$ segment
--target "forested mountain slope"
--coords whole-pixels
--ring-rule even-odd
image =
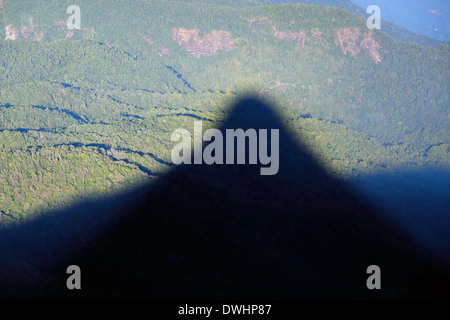
[[[366,29],[364,19],[340,9],[302,4],[237,8],[171,1],[135,1],[132,6],[124,2],[81,2],[82,30],[69,30],[64,24],[66,7],[57,1],[38,2],[21,6],[20,1],[6,1],[0,11],[7,38],[0,45],[1,58],[0,101],[3,169],[4,184],[2,212],[14,215],[53,201],[39,199],[34,189],[24,194],[23,187],[9,187],[40,173],[40,164],[31,164],[34,152],[42,153],[47,148],[65,148],[82,145],[96,153],[102,145],[104,150],[132,150],[122,154],[130,163],[145,167],[144,172],[153,171],[153,166],[136,159],[160,149],[159,142],[167,149],[156,158],[168,162],[169,134],[155,134],[159,130],[172,131],[183,122],[173,121],[178,117],[219,121],[224,115],[223,103],[247,87],[257,90],[263,95],[277,96],[287,120],[309,132],[316,150],[323,144],[321,152],[326,162],[338,172],[349,172],[408,164],[409,166],[444,163],[448,160],[448,133],[449,51],[447,46],[432,48],[397,42],[380,31]],[[22,154],[23,164],[8,160],[12,155],[8,150],[31,153],[29,160]],[[13,179],[8,173],[12,170],[20,176]],[[78,181],[70,193],[79,189]],[[100,153],[95,156],[111,160]],[[142,150],[143,143],[150,144]]]

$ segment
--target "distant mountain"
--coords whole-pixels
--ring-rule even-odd
[[[384,0],[373,1],[367,0],[351,0],[356,4],[364,8],[372,4],[376,4],[382,8],[382,17],[403,27],[416,33],[424,35],[443,41],[450,42],[450,28],[448,16],[449,14],[449,1],[433,0],[424,1],[416,0],[398,0],[394,1]]]

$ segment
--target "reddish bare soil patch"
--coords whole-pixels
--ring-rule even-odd
[[[278,31],[277,27],[272,26],[273,34],[276,38],[283,40],[287,39],[290,40],[297,40],[297,42],[302,48],[306,45],[305,44],[307,37],[306,32],[301,31],[297,32],[293,32],[289,31],[285,32]]]
[[[361,43],[361,48],[364,50],[368,51],[371,58],[378,64],[382,60],[381,56],[379,52],[381,48],[380,44],[373,39],[371,33],[366,33],[364,38],[362,42]]]
[[[337,30],[336,36],[335,43],[341,47],[344,54],[348,52],[353,56],[357,56],[361,48],[357,45],[362,31],[358,28],[343,28]]]
[[[177,29],[173,29],[173,37],[176,42],[181,46],[187,50],[189,54],[195,55],[196,57],[200,57],[202,55],[211,56],[215,54],[219,50],[223,50],[227,52],[232,50],[236,48],[236,41],[232,38],[231,33],[223,30],[218,31],[214,31],[208,34],[203,38],[199,38],[199,30],[189,30],[182,28]]]
[[[318,41],[322,41],[322,38],[323,32],[318,30],[311,30],[311,34],[314,39]]]
[[[253,24],[258,24],[267,23],[271,25],[272,25],[272,23],[267,17],[263,17],[261,18],[256,18],[250,19],[246,19],[249,23],[250,21],[251,26],[253,26]]]
[[[168,48],[162,48],[161,52],[158,54],[161,56],[166,56],[171,54],[172,52],[172,50]]]
[[[11,24],[10,24],[5,27],[5,40],[16,40],[17,38],[18,33],[17,29],[13,28]]]
[[[143,34],[139,33],[138,34],[139,36],[146,41],[149,45],[153,45],[154,43],[152,40],[144,36]]]

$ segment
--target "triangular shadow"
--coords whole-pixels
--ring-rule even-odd
[[[79,253],[69,257],[53,269],[56,275],[38,297],[47,298],[180,299],[297,299],[426,298],[441,297],[447,294],[450,282],[449,269],[435,261],[400,231],[364,202],[361,196],[347,184],[329,175],[303,144],[296,139],[281,121],[271,102],[263,101],[255,96],[249,96],[241,99],[233,108],[230,116],[222,129],[279,129],[279,172],[275,175],[260,175],[261,165],[179,165],[154,184],[122,199],[122,213],[105,232],[99,233],[95,240],[85,245]],[[66,289],[66,268],[68,264],[76,264],[82,269],[82,290],[71,290]],[[379,265],[382,273],[382,290],[369,290],[366,285],[369,265]]]

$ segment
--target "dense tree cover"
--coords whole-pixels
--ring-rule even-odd
[[[166,71],[167,67],[156,56],[152,57],[148,56],[145,60],[134,57],[128,53],[117,49],[110,48],[105,45],[85,40],[71,41],[61,40],[53,42],[36,42],[17,40],[19,41],[1,41],[0,46],[0,54],[2,61],[1,72],[5,75],[0,80],[1,88],[6,88],[10,85],[14,85],[27,83],[31,84],[39,81],[56,82],[66,86],[81,87],[86,89],[97,88],[125,88],[138,88],[152,91],[169,92],[168,84],[172,85],[170,91],[179,90],[184,92],[188,90],[182,80],[177,78],[175,74]]]
[[[374,31],[369,35],[380,47],[381,62],[376,62],[361,42],[367,34],[364,19],[341,9],[302,4],[271,6],[261,6],[249,1],[243,5],[238,1],[221,6],[173,1],[132,1],[134,2],[80,1],[83,27],[66,40],[68,30],[54,24],[67,19],[66,9],[70,1],[51,1],[41,2],[9,1],[0,12],[0,27],[11,25],[18,30],[18,40],[0,40],[0,223],[15,222],[57,205],[68,205],[71,201],[107,192],[152,179],[170,169],[171,133],[178,128],[193,129],[194,120],[204,120],[204,129],[220,126],[229,114],[228,106],[247,92],[258,92],[261,98],[274,98],[285,122],[331,172],[345,177],[404,168],[449,167],[448,121],[450,52],[448,46],[426,47],[396,41],[382,32]],[[218,50],[215,55],[195,57],[173,39],[173,29],[197,30],[200,39],[217,30],[228,31],[237,44],[233,51]],[[336,34],[346,28],[359,28],[361,33],[355,44],[358,54],[344,53]],[[20,28],[37,24],[44,35],[41,42],[23,38]],[[304,44],[289,38],[289,32],[307,35]]]

